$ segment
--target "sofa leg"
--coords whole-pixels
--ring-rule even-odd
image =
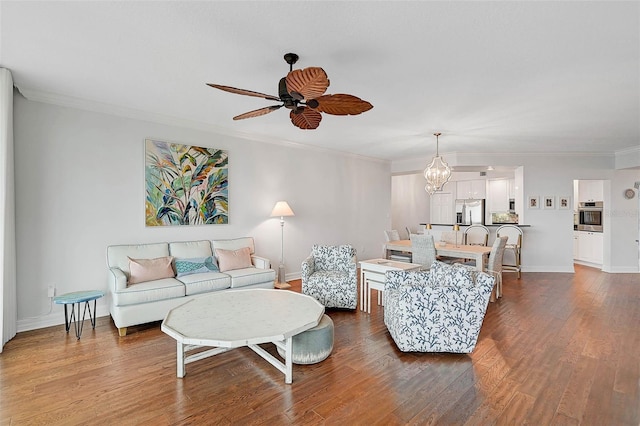
[[[122,328],[118,328],[118,332],[120,337],[125,337],[127,332],[127,327],[120,327]]]

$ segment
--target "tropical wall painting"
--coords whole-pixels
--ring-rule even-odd
[[[191,146],[146,139],[145,144],[145,172],[146,190],[145,217],[147,226],[228,224],[228,152],[220,149]]]

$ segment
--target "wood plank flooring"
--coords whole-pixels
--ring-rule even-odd
[[[379,424],[462,425],[527,424],[640,425],[640,274],[606,274],[594,269],[576,265],[576,274],[524,273],[519,281],[513,273],[504,273],[504,298],[489,305],[476,350],[470,355],[448,354],[403,353],[398,350],[383,324],[383,307],[372,306],[372,313],[332,310],[327,312],[335,323],[335,347],[331,356],[322,363],[305,366],[294,365],[293,384],[285,385],[283,375],[246,347],[188,365],[185,379],[176,378],[176,342],[160,331],[159,323],[130,328],[127,336],[121,339],[109,317],[99,318],[95,331],[87,321],[81,340],[65,333],[63,325],[18,334],[0,353],[0,425],[148,424],[153,425],[194,424]],[[300,281],[293,282],[293,291],[300,291]],[[264,345],[274,355],[273,345]]]

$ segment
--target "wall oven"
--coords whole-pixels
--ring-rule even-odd
[[[579,215],[578,230],[580,231],[603,232],[603,202],[581,202],[579,205]]]

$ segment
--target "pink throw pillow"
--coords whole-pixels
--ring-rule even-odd
[[[253,266],[251,262],[250,249],[249,247],[245,247],[235,250],[214,249],[217,258],[220,272],[251,267]]]
[[[175,276],[172,266],[173,257],[169,256],[152,259],[135,259],[129,258],[129,264],[130,276],[128,281],[128,285],[165,278],[171,278]]]

